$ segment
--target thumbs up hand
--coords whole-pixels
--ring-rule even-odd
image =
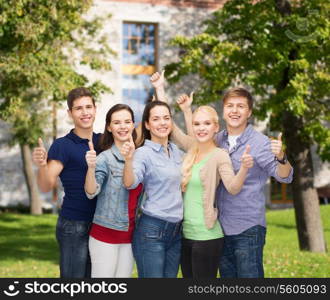
[[[120,150],[121,153],[125,160],[125,161],[130,160],[132,159],[134,151],[135,151],[135,145],[133,140],[132,135],[130,135],[129,140],[123,144],[123,145]]]
[[[38,147],[34,148],[32,155],[32,159],[35,165],[39,167],[46,166],[47,164],[47,152],[43,143],[42,139],[39,136],[38,141]]]
[[[90,140],[88,143],[89,147],[89,151],[87,151],[85,157],[88,167],[94,169],[96,168],[96,151],[94,150],[94,146],[92,142]]]
[[[282,143],[282,133],[279,133],[278,138],[276,139],[272,139],[271,142],[271,150],[274,155],[280,160],[282,160],[284,156],[284,152],[282,148],[283,144]]]
[[[165,81],[164,76],[165,71],[164,69],[160,75],[158,72],[157,72],[153,74],[150,78],[150,81],[154,88],[156,89],[164,85]]]
[[[189,96],[185,94],[181,95],[177,100],[177,104],[178,104],[182,112],[183,111],[189,110],[191,109],[191,105],[193,101],[193,96],[194,92],[191,92]]]
[[[253,157],[250,154],[250,149],[251,149],[250,145],[247,145],[245,150],[241,157],[241,167],[248,169],[253,167],[254,163]]]

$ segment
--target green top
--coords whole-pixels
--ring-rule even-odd
[[[183,230],[183,234],[184,238],[195,240],[208,240],[215,239],[223,237],[223,233],[218,220],[215,224],[213,228],[209,229],[205,226],[204,217],[203,202],[202,198],[203,192],[203,188],[202,183],[200,177],[200,171],[207,161],[210,155],[206,157],[198,163],[194,164],[192,168],[192,174],[190,179],[187,185],[186,191],[184,197],[184,209]]]

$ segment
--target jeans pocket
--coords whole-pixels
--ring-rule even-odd
[[[88,235],[90,226],[89,223],[90,222],[78,222],[77,221],[76,226],[77,235],[82,236]]]
[[[73,235],[75,231],[75,229],[74,222],[70,220],[62,218],[60,218],[58,222],[58,224],[57,228],[60,235]]]
[[[256,225],[243,232],[240,234],[239,235],[241,239],[245,240],[245,242],[249,244],[250,247],[259,247],[264,245],[265,241],[265,233],[266,231],[264,227],[259,225]]]
[[[144,239],[149,240],[157,240],[161,238],[161,231],[159,227],[147,225],[143,227],[143,235]]]

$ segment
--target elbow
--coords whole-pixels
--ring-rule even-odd
[[[283,181],[284,179],[285,183],[291,183],[292,181],[292,176],[290,179],[290,172],[282,174],[279,175],[279,176]]]
[[[235,190],[229,193],[232,195],[237,195],[240,191]]]
[[[88,199],[94,199],[100,192],[101,191],[100,186],[99,184],[96,184],[96,186],[89,186],[85,184],[84,189],[86,195]]]
[[[43,193],[47,193],[51,191],[52,189],[52,187],[39,187],[39,190]]]
[[[90,200],[94,199],[97,195],[95,194],[89,194],[89,193],[85,191],[85,193],[86,197]]]
[[[123,182],[124,187],[127,189],[129,189],[132,185],[132,183],[128,182]]]
[[[39,188],[39,190],[43,193],[47,193],[51,191],[56,188],[57,188],[57,184],[56,180],[49,179],[47,180],[41,180],[44,178],[39,178],[39,176],[37,180],[37,184]]]
[[[238,195],[236,194],[240,193],[241,189],[232,187],[228,189],[228,192],[232,195]]]
[[[93,199],[98,195],[97,191],[92,192],[85,189],[85,195],[86,195],[88,199],[92,200]]]
[[[138,182],[135,180],[130,180],[132,181],[127,181],[123,183],[125,188],[129,190],[134,189],[138,186]]]
[[[55,188],[56,188],[56,184],[40,184],[39,182],[38,187],[39,185],[39,190],[43,193],[47,193],[51,191]]]
[[[124,174],[122,182],[125,188],[127,189],[131,189],[135,187],[136,186],[132,186],[135,184],[136,180],[135,176],[125,176]]]
[[[278,178],[277,179],[278,181],[282,183],[286,183],[288,184],[292,182],[293,180],[293,170],[291,169],[286,172],[279,172],[279,170],[277,170],[276,174]]]

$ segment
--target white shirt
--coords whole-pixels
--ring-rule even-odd
[[[240,136],[238,135],[228,135],[229,149],[230,150],[232,149],[236,146],[237,142],[237,138]]]

